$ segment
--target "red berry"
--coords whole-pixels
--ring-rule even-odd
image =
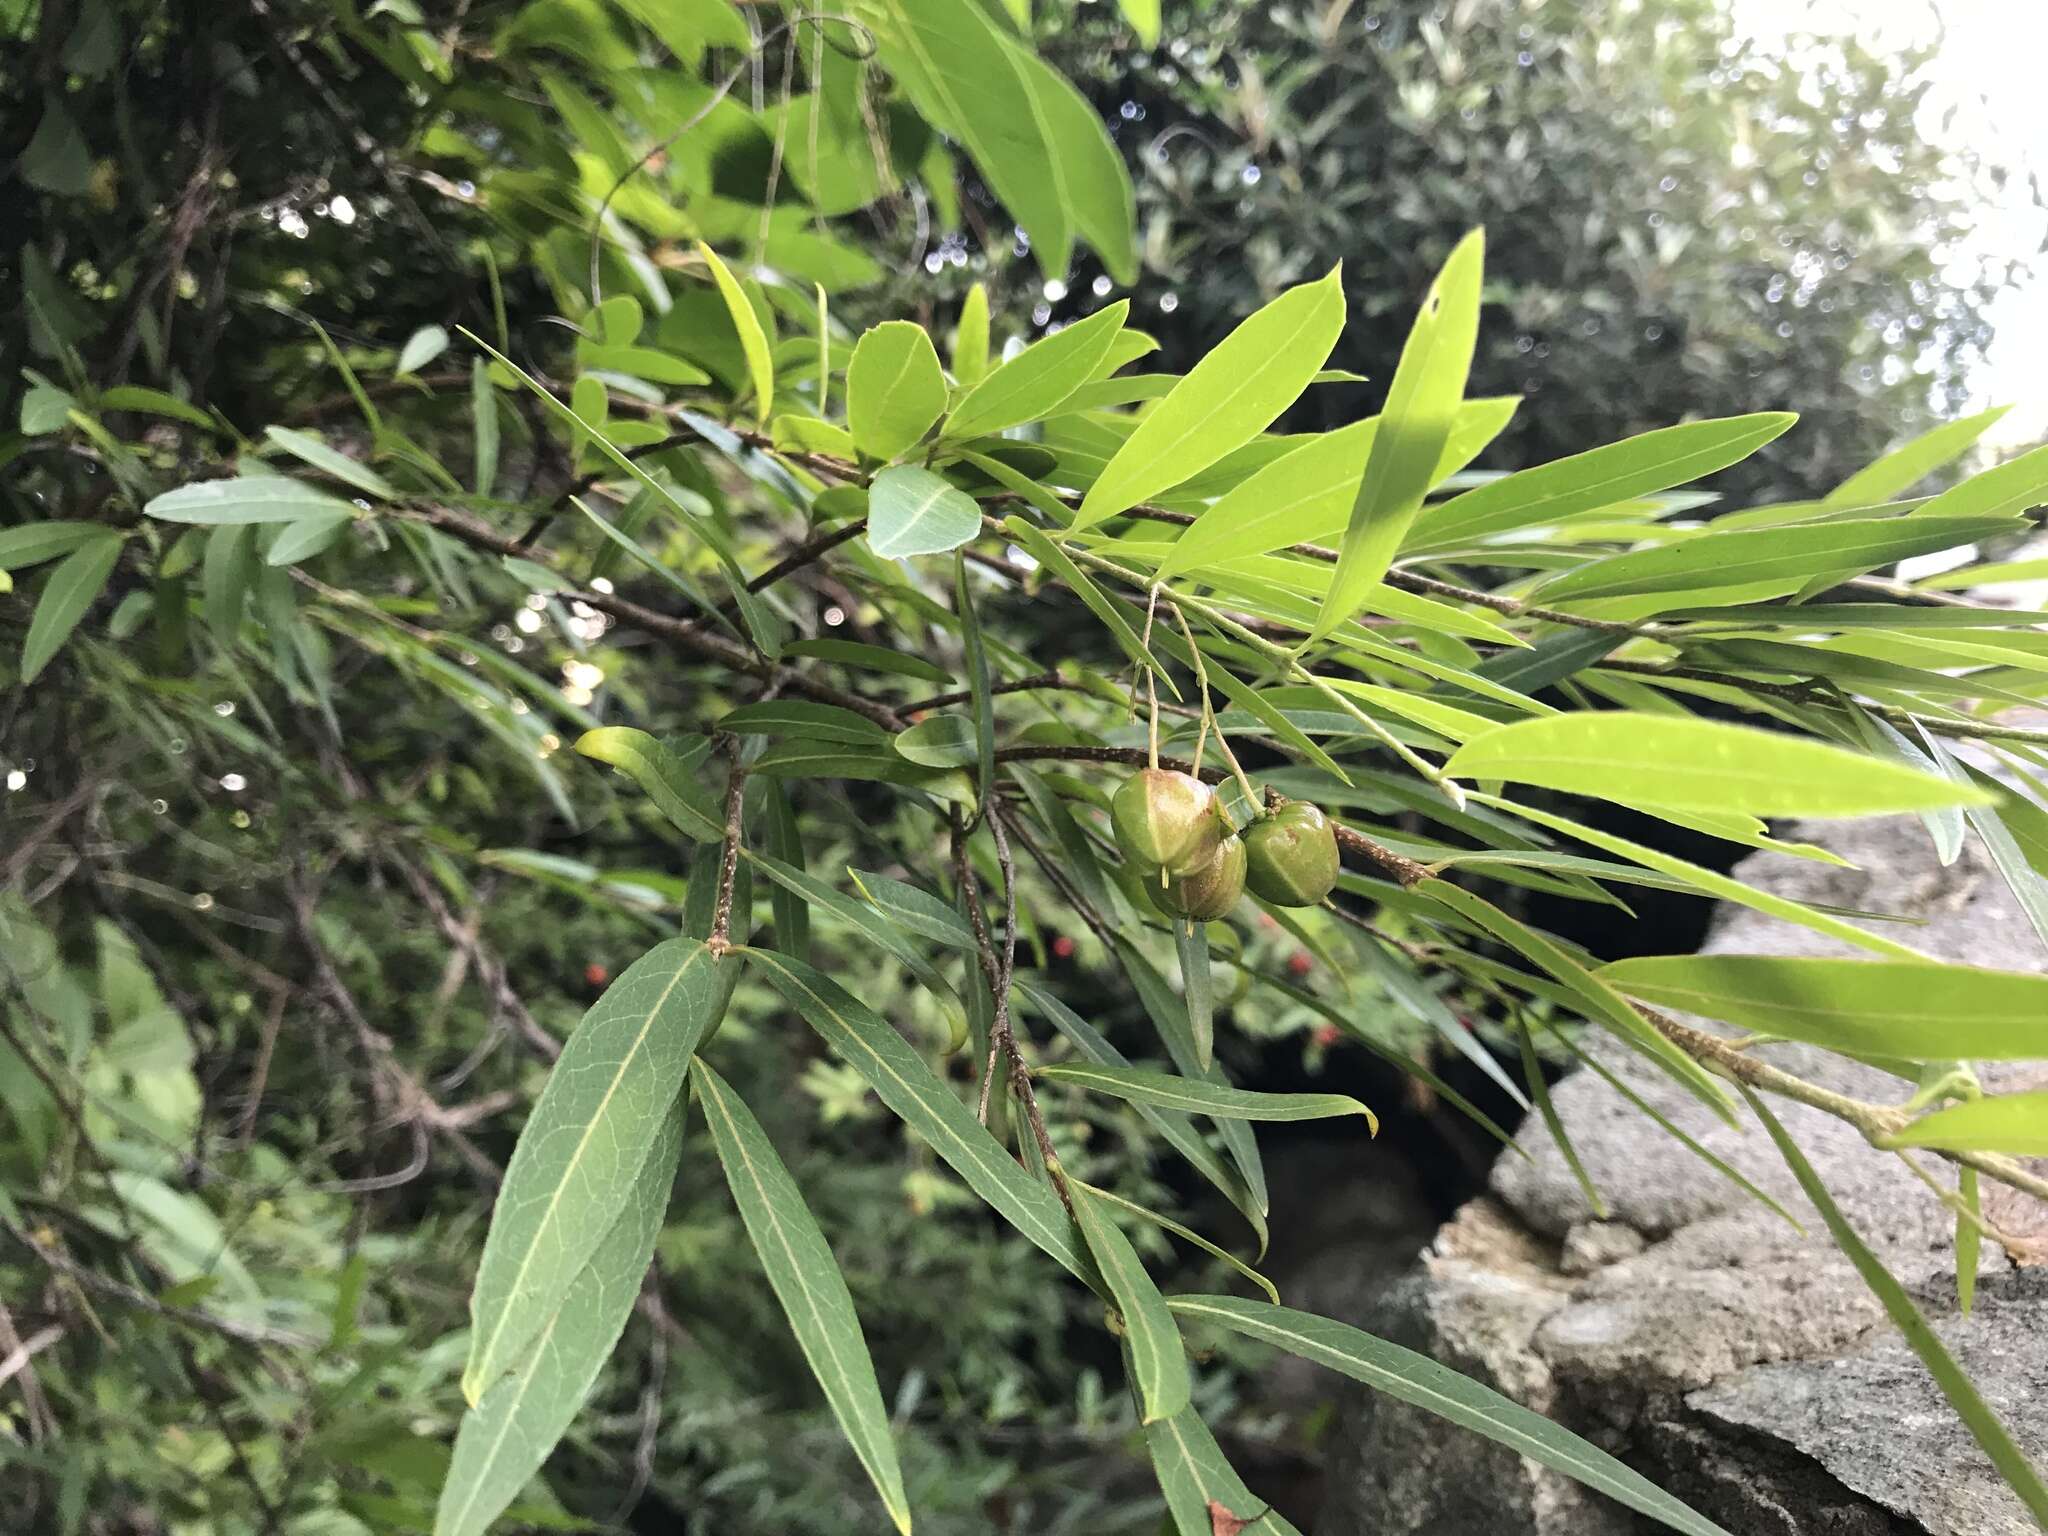
[[[1314,1042],[1319,1046],[1327,1048],[1337,1043],[1342,1037],[1342,1032],[1336,1025],[1326,1022],[1316,1026],[1313,1035]]]
[[[609,979],[609,969],[600,962],[592,962],[585,966],[584,975],[585,982],[592,986],[603,986]]]
[[[1311,956],[1305,951],[1294,951],[1287,959],[1288,970],[1297,977],[1304,977],[1312,970],[1314,962]]]
[[[1052,940],[1051,949],[1054,956],[1061,959],[1071,958],[1076,950],[1076,943],[1072,937],[1065,935],[1059,935]]]

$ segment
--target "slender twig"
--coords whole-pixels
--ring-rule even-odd
[[[1065,677],[1056,670],[1005,682],[992,684],[988,691],[993,696],[1040,690],[1060,690],[1093,693],[1094,689]],[[937,695],[898,706],[898,713],[908,716],[969,701],[975,696],[970,688]]]
[[[725,801],[725,827],[712,927],[705,946],[714,958],[723,957],[732,946],[730,935],[735,882],[741,847],[744,796],[747,768],[736,749],[728,777]]]

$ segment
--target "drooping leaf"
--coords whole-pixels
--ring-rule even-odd
[[[1247,318],[1217,345],[1141,421],[1090,488],[1074,523],[1075,528],[1091,526],[1193,476],[1263,430],[1299,396],[1328,355],[1343,324],[1345,307],[1339,267],[1319,281],[1293,287]]]
[[[1217,1536],[1230,1530],[1257,1532],[1264,1536],[1301,1536],[1297,1529],[1271,1509],[1269,1502],[1253,1494],[1228,1461],[1195,1408],[1189,1407],[1168,1420],[1146,1426],[1145,1435],[1157,1479],[1178,1536]]]
[[[1483,232],[1475,230],[1457,244],[1429,291],[1404,347],[1350,516],[1331,589],[1316,620],[1312,638],[1323,637],[1354,614],[1366,590],[1381,580],[1419,511],[1463,397],[1477,336],[1484,251]]]
[[[105,529],[91,542],[83,544],[64,557],[46,579],[21,647],[20,678],[24,685],[32,683],[67,641],[106,586],[119,559],[125,541],[119,533]]]
[[[1987,796],[1934,775],[1817,740],[1703,719],[1616,711],[1559,715],[1509,724],[1464,744],[1445,765],[1447,775],[1471,779],[1502,779],[1623,802],[1711,812],[1735,811],[1760,816],[1844,817],[1989,802]]]
[[[635,1177],[655,1146],[665,1117],[679,1092],[695,1046],[715,1024],[726,995],[720,972],[733,965],[693,939],[677,938],[658,945],[624,971],[585,1016],[564,1047],[508,1164],[471,1297],[472,1337],[462,1388],[472,1405],[525,1355],[623,1209]]]
[[[1123,1321],[1133,1380],[1142,1405],[1141,1422],[1151,1425],[1187,1409],[1191,1393],[1191,1374],[1179,1331],[1163,1297],[1128,1240],[1108,1212],[1106,1202],[1099,1201],[1087,1188],[1070,1186],[1075,1221],[1108,1286]]]
[[[684,1110],[680,1094],[664,1115],[656,1142],[631,1183],[622,1208],[513,1372],[498,1379],[463,1416],[435,1513],[434,1536],[481,1536],[515,1499],[575,1419],[617,1341],[638,1298],[671,1193],[681,1150]]]
[[[1213,1053],[1214,1029],[1212,982],[1206,924],[1178,918],[1172,923],[1182,982],[1182,995],[1185,1002],[1198,1065],[1205,1069],[1210,1065]]]
[[[1036,1067],[1033,1076],[1049,1081],[1067,1083],[1134,1102],[1222,1119],[1287,1122],[1355,1115],[1365,1116],[1374,1135],[1379,1125],[1372,1111],[1352,1096],[1333,1093],[1262,1093],[1135,1067],[1112,1067],[1090,1063]]]
[[[990,805],[996,792],[995,760],[996,728],[991,673],[978,611],[973,600],[964,553],[956,553],[954,574],[955,610],[961,631],[963,658],[970,686],[976,787],[982,807]]]
[[[1838,1247],[1850,1260],[2008,1486],[2027,1507],[2036,1523],[2048,1529],[2048,1486],[1929,1323],[1916,1302],[1849,1223],[1802,1152],[1776,1117],[1746,1086],[1743,1093],[1808,1198],[1821,1215]]]
[[[575,744],[576,752],[619,769],[634,780],[678,830],[699,841],[718,843],[724,836],[723,815],[709,790],[705,787],[700,769],[708,745],[687,760],[646,732],[624,727],[603,727],[585,733]]]
[[[909,466],[895,466],[880,471],[871,482],[867,542],[877,555],[889,559],[948,552],[971,540],[980,530],[980,511],[973,499],[936,473]]]
[[[1605,965],[1596,973],[1622,993],[1653,1003],[1715,1018],[1760,1032],[1820,1044],[1841,1053],[1921,1060],[2035,1058],[2048,1051],[2048,975],[1991,970],[1933,962],[1805,956],[1703,954],[1634,958]]]
[[[1077,1247],[1066,1212],[1048,1186],[1029,1177],[956,1096],[885,1021],[835,983],[799,962],[769,951],[749,951],[749,959],[848,1065],[869,1082],[883,1102],[1016,1229],[1084,1282],[1091,1280],[1091,1263]]]
[[[1531,1410],[1423,1355],[1332,1320],[1291,1309],[1231,1296],[1177,1296],[1168,1303],[1177,1315],[1222,1326],[1345,1374],[1377,1391],[1480,1434],[1688,1536],[1729,1536],[1722,1528],[1693,1511],[1608,1454]]]
[[[885,321],[864,333],[857,344],[847,374],[848,424],[860,452],[877,459],[893,460],[921,441],[946,409],[947,389],[937,353],[928,334],[913,321]]]
[[[750,1110],[708,1063],[699,1062],[693,1080],[716,1151],[752,1243],[793,1331],[842,1431],[875,1486],[897,1529],[907,1535],[912,1523],[886,1410],[853,1301],[827,1242],[788,1171]]]
[[[491,380],[488,366],[482,357],[472,359],[471,380],[472,415],[474,434],[474,487],[478,496],[492,496],[497,476],[500,442],[500,427],[495,387]]]

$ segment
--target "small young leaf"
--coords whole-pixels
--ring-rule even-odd
[[[400,377],[417,372],[445,352],[451,342],[448,333],[442,326],[429,324],[415,331],[401,350],[394,373]]]
[[[763,1268],[842,1431],[875,1486],[897,1529],[908,1536],[912,1525],[888,1417],[853,1301],[827,1242],[788,1171],[749,1108],[706,1062],[696,1067],[695,1086],[727,1182]]]
[[[936,351],[924,328],[910,321],[887,321],[864,332],[855,348],[847,375],[847,420],[855,443],[864,454],[883,460],[895,459],[922,440],[946,409],[947,389]]]
[[[1143,1407],[1141,1421],[1149,1425],[1174,1416],[1189,1406],[1192,1379],[1179,1331],[1165,1301],[1128,1240],[1103,1205],[1085,1186],[1070,1186],[1076,1223],[1099,1267],[1122,1318],[1133,1380]]]
[[[980,509],[971,497],[935,473],[914,467],[898,466],[881,470],[871,483],[867,542],[876,555],[889,559],[948,552],[971,540],[980,530]]]
[[[985,284],[979,281],[973,283],[963,301],[956,327],[951,356],[953,378],[960,386],[971,389],[980,383],[987,371],[990,346],[989,303]]]

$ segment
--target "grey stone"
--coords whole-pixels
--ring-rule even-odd
[[[1561,1119],[1607,1208],[1598,1214],[1539,1119],[1522,1128],[1523,1157],[1502,1155],[1483,1195],[1441,1230],[1413,1272],[1385,1292],[1364,1325],[1472,1375],[1619,1456],[1739,1536],[2007,1536],[2035,1528],[1824,1229],[1761,1129],[1732,1127],[1628,1048],[1593,1040],[1589,1050],[1631,1090],[1780,1203],[1806,1227],[1803,1233],[1664,1133],[1596,1073],[1572,1073],[1552,1093]],[[1987,1243],[1974,1313],[1957,1311],[1952,1216],[1934,1195],[1837,1119],[1793,1103],[1772,1103],[1853,1225],[1916,1297],[2030,1456],[2048,1465],[2048,1270],[2018,1268]],[[1615,1536],[1658,1528],[1564,1479],[1406,1406],[1358,1393],[1338,1433],[1319,1536]],[[1974,840],[1952,866],[1941,867],[1918,820],[1900,818],[1795,829],[1786,836],[1831,848],[1844,865],[1759,852],[1735,869],[1737,879],[1803,902],[1914,918],[1913,928],[1886,927],[1923,951],[1966,964],[2048,972],[2048,954]],[[1851,946],[1743,907],[1721,911],[1706,949],[1736,953],[1861,954]],[[1806,1047],[1770,1046],[1758,1054],[1831,1089],[1884,1101],[1904,1096],[1896,1078]]]

